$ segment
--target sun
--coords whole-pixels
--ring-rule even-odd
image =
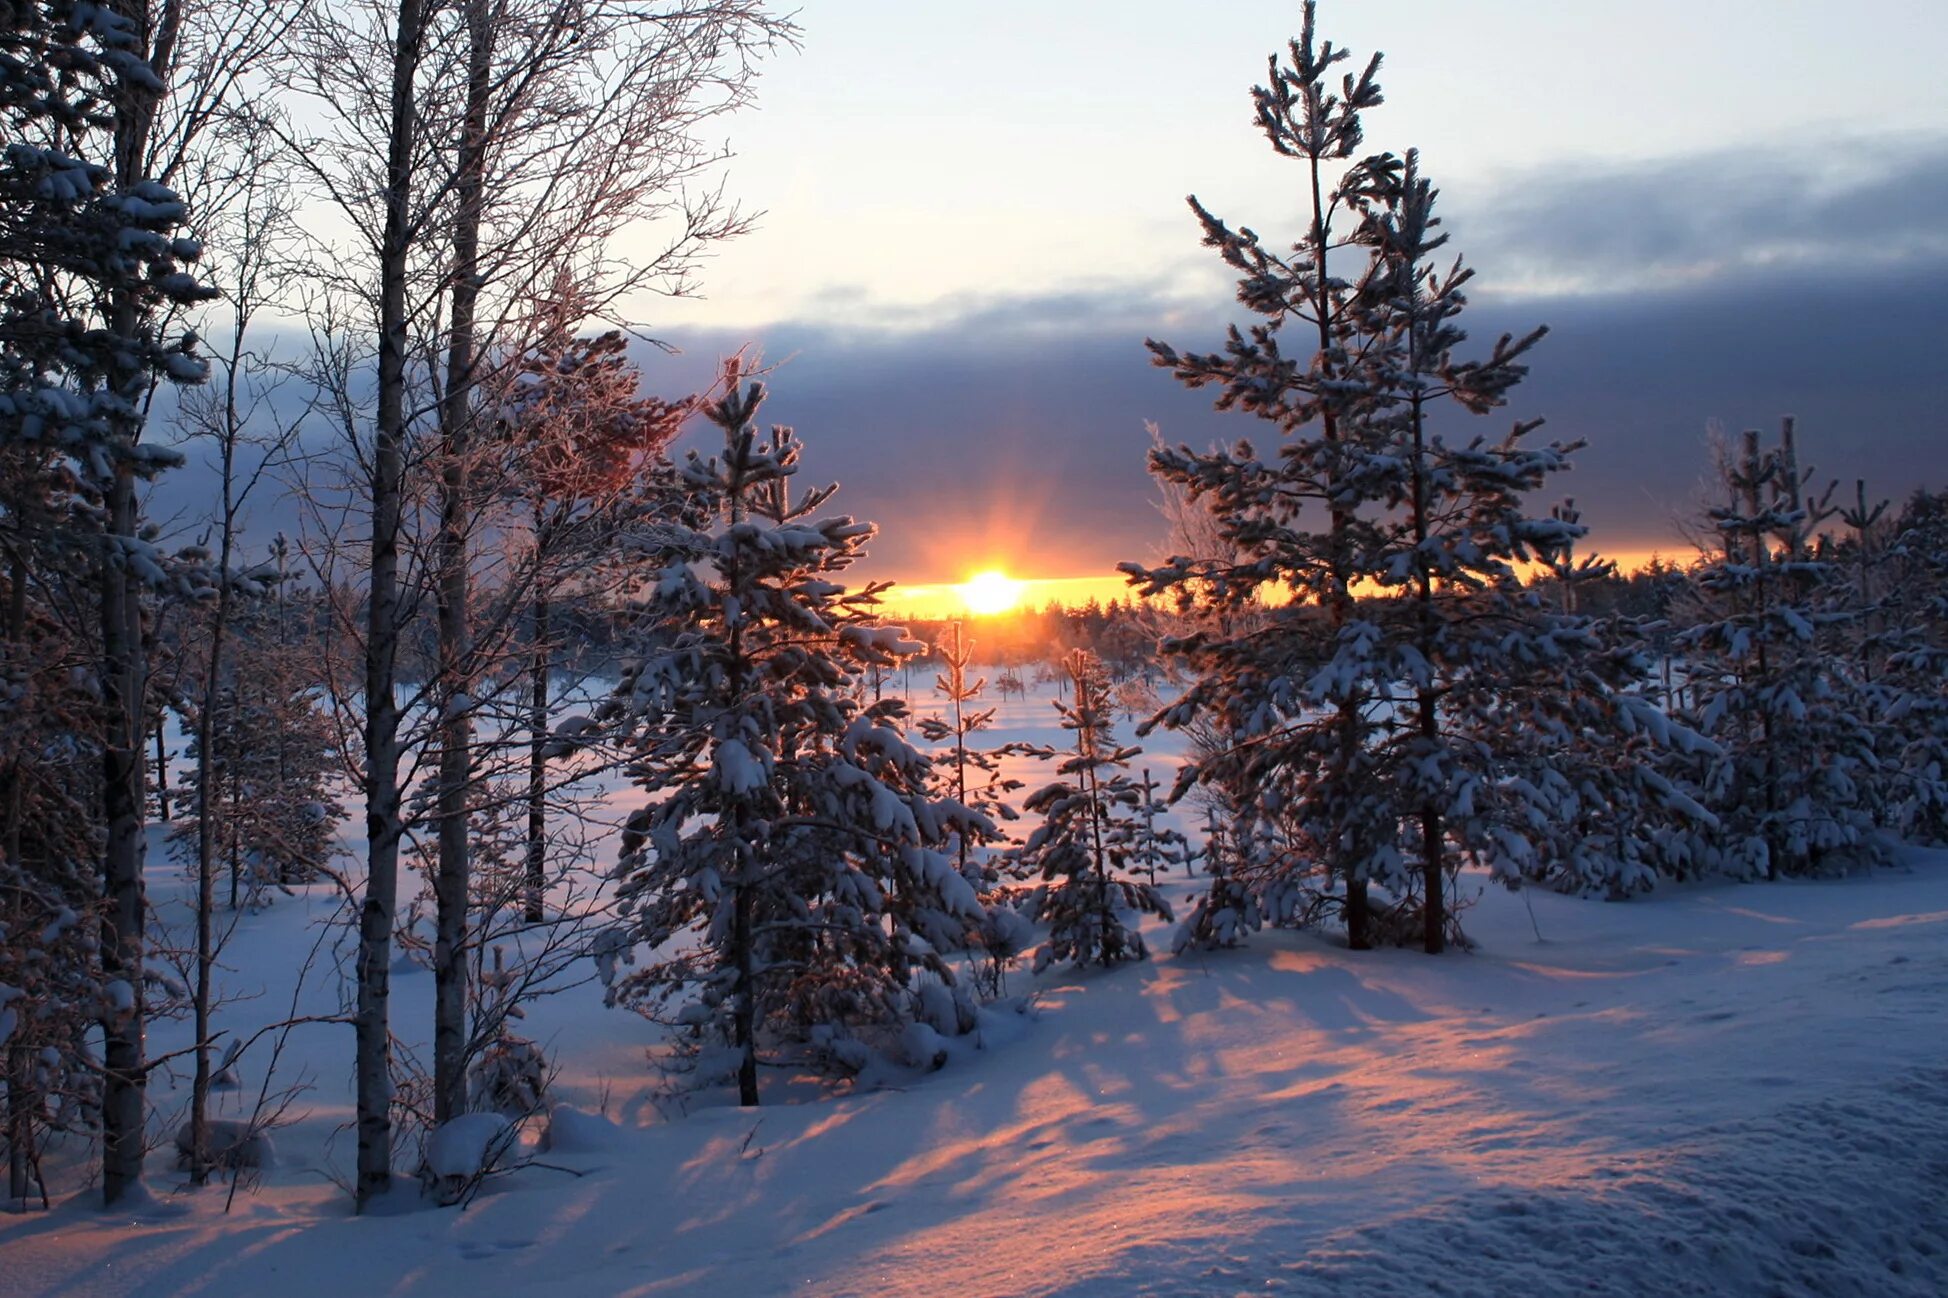
[[[970,612],[979,615],[994,615],[1006,612],[1018,605],[1026,584],[997,570],[989,570],[978,574],[958,587],[961,598]]]

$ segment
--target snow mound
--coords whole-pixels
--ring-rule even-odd
[[[906,1025],[901,1034],[900,1051],[905,1063],[912,1067],[929,1071],[939,1069],[947,1062],[948,1054],[944,1038],[926,1023],[913,1022]]]
[[[539,1147],[545,1151],[572,1153],[604,1153],[613,1151],[623,1135],[622,1129],[605,1115],[584,1110],[565,1104],[556,1104],[549,1111],[547,1125],[541,1136]]]
[[[443,1180],[469,1180],[487,1171],[491,1156],[503,1148],[512,1123],[499,1113],[477,1112],[458,1116],[436,1129],[428,1142],[425,1164],[428,1175]]]

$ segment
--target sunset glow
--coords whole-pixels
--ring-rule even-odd
[[[958,588],[962,600],[969,612],[984,616],[1000,614],[1014,608],[1020,602],[1025,584],[997,570],[990,570],[979,573]]]

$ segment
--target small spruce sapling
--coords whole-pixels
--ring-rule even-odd
[[[1025,745],[1003,744],[991,749],[975,746],[971,738],[992,728],[995,708],[978,706],[987,683],[984,677],[970,675],[974,643],[964,639],[960,622],[953,623],[951,641],[936,647],[943,668],[935,677],[935,690],[948,708],[946,715],[921,717],[915,726],[929,743],[947,746],[935,763],[937,793],[993,822],[1015,821],[1020,815],[1010,799],[1024,784],[1002,772],[1005,758],[1016,753],[1034,751]],[[953,843],[959,873],[978,887],[994,883],[994,871],[984,862],[979,849],[1004,840],[998,831],[990,835],[956,835]]]
[[[970,673],[974,646],[955,621],[950,642],[935,647],[943,668],[935,677],[935,690],[950,710],[944,715],[921,717],[916,726],[926,741],[947,747],[934,760],[935,794],[976,814],[966,822],[970,828],[953,836],[953,847],[959,874],[978,890],[986,913],[968,935],[976,993],[992,1000],[1004,991],[1007,969],[1031,940],[1031,927],[1014,908],[1001,879],[1007,836],[998,825],[1020,818],[1011,797],[1025,786],[1002,771],[1005,760],[1012,756],[1046,757],[1049,750],[1025,743],[1006,743],[993,748],[975,747],[970,738],[992,728],[995,708],[977,706],[988,682]]]
[[[1193,909],[1177,929],[1173,939],[1173,951],[1222,949],[1242,945],[1248,934],[1264,926],[1257,893],[1244,876],[1245,854],[1234,844],[1235,822],[1222,821],[1214,804],[1208,808],[1204,845],[1198,854],[1208,881],[1205,890],[1195,898]]]
[[[1737,877],[1773,878],[1817,872],[1835,862],[1878,858],[1885,852],[1875,832],[1876,785],[1890,777],[1877,759],[1875,731],[1847,654],[1834,639],[1853,618],[1830,597],[1843,575],[1814,542],[1816,530],[1831,511],[1826,498],[1803,494],[1812,474],[1799,468],[1793,423],[1788,419],[1779,445],[1762,449],[1757,430],[1747,431],[1721,465],[1727,499],[1710,513],[1723,547],[1695,577],[1698,605],[1678,642],[1689,661],[1691,720],[1719,749],[1694,772],[1704,801],[1723,823],[1714,843],[1719,870]]]
[[[1107,965],[1148,957],[1144,939],[1126,917],[1131,910],[1171,918],[1171,909],[1156,886],[1127,878],[1127,870],[1143,843],[1144,790],[1131,774],[1128,761],[1142,750],[1116,743],[1107,682],[1098,660],[1086,650],[1073,650],[1064,663],[1072,693],[1070,701],[1055,701],[1062,727],[1074,736],[1073,750],[1062,756],[1056,771],[1061,778],[1029,795],[1024,808],[1045,818],[1020,851],[1021,866],[1043,881],[1030,898],[1029,914],[1050,926],[1049,938],[1036,955],[1036,970],[1061,961]]]

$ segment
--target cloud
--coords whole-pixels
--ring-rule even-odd
[[[1546,416],[1546,435],[1589,442],[1559,492],[1575,496],[1605,549],[1678,548],[1678,519],[1695,514],[1702,493],[1707,423],[1770,428],[1785,413],[1799,417],[1807,459],[1823,471],[1892,497],[1948,477],[1948,245],[1937,215],[1948,208],[1948,141],[1931,139],[1857,148],[1840,168],[1751,153],[1702,156],[1618,169],[1538,172],[1490,208],[1453,202],[1456,243],[1483,272],[1466,323],[1478,341],[1546,322],[1553,328],[1506,413],[1474,422],[1474,430],[1497,432],[1512,417]],[[1231,306],[1219,290],[1203,301],[1188,300],[1179,279],[947,302],[882,318],[875,327],[786,320],[763,333],[768,354],[789,359],[774,377],[776,415],[806,434],[808,472],[845,479],[846,507],[883,524],[873,569],[928,581],[997,559],[1051,574],[1096,572],[1149,553],[1162,532],[1143,467],[1146,420],[1158,420],[1171,440],[1264,439],[1265,427],[1247,416],[1221,415],[1148,364],[1146,333],[1188,348],[1215,346]],[[748,340],[724,332],[691,340],[689,362]],[[1457,413],[1448,432],[1472,431]]]
[[[1589,442],[1556,493],[1575,496],[1603,549],[1679,548],[1677,518],[1695,513],[1706,463],[1705,426],[1772,427],[1783,413],[1798,415],[1807,461],[1885,497],[1948,480],[1948,252],[1937,213],[1948,208],[1948,141],[1928,138],[1857,148],[1824,169],[1783,155],[1721,154],[1610,169],[1549,169],[1497,193],[1492,207],[1465,193],[1449,201],[1457,245],[1482,272],[1466,323],[1478,342],[1545,322],[1553,328],[1506,412],[1471,422],[1458,415],[1447,432],[1499,431],[1514,417],[1546,416],[1545,435]],[[1268,438],[1260,420],[1221,414],[1148,363],[1146,334],[1189,349],[1215,346],[1234,307],[1216,275],[1192,285],[1173,262],[1146,280],[956,298],[894,311],[837,288],[817,317],[678,337],[683,355],[642,354],[650,385],[668,395],[708,385],[719,357],[754,343],[777,365],[765,418],[795,424],[806,439],[806,477],[844,482],[836,507],[881,523],[868,572],[920,583],[955,579],[995,563],[1038,576],[1085,576],[1152,554],[1163,533],[1144,466],[1149,419],[1177,442]],[[156,504],[196,512],[209,498],[196,469],[168,476]]]
[[[919,580],[958,579],[975,568],[998,565],[1054,577],[1108,569],[1119,559],[1142,556],[1145,536],[1157,529],[1144,462],[1147,417],[1198,419],[1207,403],[1147,368],[1140,318],[1166,319],[1170,304],[1127,290],[1111,294],[991,300],[922,328],[835,328],[796,321],[769,326],[762,337],[765,358],[776,364],[765,419],[794,424],[806,439],[805,475],[844,481],[839,506],[882,524],[872,570]],[[692,340],[657,381],[668,392],[707,382],[706,360],[754,340],[727,332]]]
[[[1707,282],[1749,271],[1866,270],[1948,259],[1948,230],[1940,216],[1948,207],[1948,137],[1914,137],[1829,142],[1821,150],[1748,148],[1604,167],[1570,164],[1503,177],[1453,193],[1451,225],[1474,263],[1490,270],[1500,282],[1543,292],[1617,294]]]

